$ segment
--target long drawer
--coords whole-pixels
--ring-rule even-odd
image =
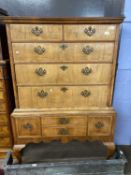
[[[98,62],[102,61],[107,62],[111,62],[113,58],[113,55],[114,43],[110,43],[104,42],[106,43],[13,43],[12,46],[13,50],[14,62],[61,62],[85,62],[89,61],[94,62],[98,61]]]
[[[19,105],[20,108],[61,108],[66,107],[71,108],[80,108],[82,107],[87,108],[90,106],[98,106],[100,107],[105,106],[107,105],[109,90],[109,86],[43,86],[40,87],[18,87]]]
[[[24,24],[12,24],[10,25],[11,39],[13,41],[29,41],[27,40],[34,41],[57,41],[62,40],[62,25],[36,25],[28,24],[30,25]]]
[[[29,64],[16,64],[15,67],[16,72],[16,76],[17,84],[20,85],[36,85],[55,84],[109,84],[111,79],[112,65],[113,64]]]
[[[68,41],[72,40],[76,41],[77,40],[86,40],[91,41],[96,40],[94,41],[101,40],[115,40],[116,32],[116,25],[64,25],[64,39],[66,40],[70,40]]]

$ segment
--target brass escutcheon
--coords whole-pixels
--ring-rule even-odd
[[[36,74],[40,76],[44,76],[46,74],[46,70],[40,67],[41,68],[37,68],[35,71]]]
[[[39,36],[43,33],[43,29],[38,27],[37,25],[36,27],[32,28],[31,32],[32,30],[32,34],[36,35],[34,36]]]
[[[99,122],[96,123],[95,126],[97,129],[100,129],[104,127],[104,124],[103,123],[99,121]]]
[[[23,128],[31,131],[33,128],[33,126],[29,123],[26,124],[25,125],[24,123]]]
[[[38,46],[34,48],[34,52],[38,54],[38,55],[42,55],[45,51],[45,49],[40,46]]]
[[[89,27],[84,29],[84,33],[88,35],[90,37],[96,33],[96,29],[91,26],[89,26]]]
[[[92,69],[88,67],[86,67],[82,69],[81,72],[82,73],[87,76],[88,75],[92,72]]]
[[[85,97],[89,97],[91,94],[91,92],[87,90],[85,90],[81,92],[81,96]]]
[[[43,90],[42,90],[36,94],[41,98],[44,98],[48,96],[48,93]]]
[[[94,50],[92,47],[88,46],[87,46],[83,48],[82,51],[83,53],[87,55],[91,54]]]
[[[60,130],[59,128],[58,134],[63,135],[69,135],[69,131],[67,129],[63,128],[61,128]]]

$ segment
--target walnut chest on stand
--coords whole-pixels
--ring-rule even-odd
[[[114,149],[114,145],[113,141],[115,122],[115,112],[112,106],[112,100],[115,74],[119,36],[120,24],[123,19],[122,17],[116,18],[101,17],[93,18],[53,18],[9,17],[3,20],[6,24],[8,39],[10,58],[14,90],[16,107],[11,116],[12,122],[15,146],[14,144],[15,151],[19,149],[24,145],[30,142],[50,141],[56,139],[66,142],[73,139],[86,140],[99,140],[108,146],[110,155]]]

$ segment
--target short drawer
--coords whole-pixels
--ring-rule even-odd
[[[102,43],[104,42],[99,43],[98,42],[94,43],[13,43],[12,46],[13,50],[14,62],[37,62],[35,63],[42,62],[90,62],[96,62],[96,61],[100,62],[104,61],[105,62],[112,62],[113,56],[114,47],[114,43],[113,42],[107,43],[108,42]]]
[[[40,120],[39,116],[38,118],[27,117],[29,118],[25,117],[23,117],[21,118],[15,119],[16,129],[17,134],[18,138],[29,137],[37,137],[41,136],[41,129]]]
[[[4,124],[2,123],[7,124],[8,123],[8,119],[6,118],[8,118],[7,114],[3,113],[0,113],[0,125],[1,123]]]
[[[101,117],[98,116],[94,117],[88,117],[88,136],[110,136],[112,132],[113,126],[114,122],[113,124],[113,117],[111,116],[105,116]]]
[[[8,136],[9,134],[9,130],[8,126],[0,126],[0,136]]]
[[[3,79],[2,81],[0,78],[0,89],[3,89],[4,85]]]
[[[5,100],[5,94],[3,93],[6,93],[2,90],[0,90],[0,100],[3,100],[1,101]]]
[[[17,84],[20,85],[43,85],[48,84],[46,85],[53,84],[101,84],[109,84],[111,79],[112,65],[113,64],[29,64],[16,64],[15,67],[16,72],[16,76]]]
[[[43,127],[52,126],[58,126],[62,125],[60,126],[74,125],[79,126],[77,125],[82,126],[86,126],[87,124],[87,117],[85,116],[70,116],[72,117],[67,116],[59,117],[52,116],[50,117],[43,117],[42,120],[42,125]]]
[[[4,102],[0,102],[0,112],[6,112],[6,103]]]
[[[43,86],[40,87],[18,87],[19,102],[20,108],[66,108],[66,107],[71,108],[71,107],[76,108],[86,108],[92,106],[97,106],[102,107],[107,106],[108,97],[109,93],[109,86]],[[27,98],[23,98],[23,96],[25,97]]]
[[[11,142],[9,137],[0,137],[0,147],[10,147],[11,146]]]
[[[66,136],[77,136],[75,137],[80,136],[86,136],[86,127],[65,127],[61,128],[51,127],[43,127],[42,129],[42,133],[43,137],[59,137],[63,136],[61,137]]]
[[[69,41],[74,40],[74,41],[79,40],[85,40],[89,41],[89,40],[91,41],[96,40],[94,41],[103,40],[115,40],[116,34],[116,25],[64,25],[64,39]]]
[[[11,36],[11,40],[15,42],[16,41],[57,41],[62,40],[62,25],[38,25],[28,24],[30,25],[26,24],[11,24],[10,27]]]

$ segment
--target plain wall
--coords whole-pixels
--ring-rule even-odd
[[[118,144],[127,144],[125,145],[131,144],[131,0],[125,0],[125,6],[124,11],[125,17],[126,17],[122,26],[121,40],[120,44],[120,48],[118,60],[118,67],[116,75],[115,87],[114,96],[113,105],[117,112],[116,128],[115,133],[115,143]]]

